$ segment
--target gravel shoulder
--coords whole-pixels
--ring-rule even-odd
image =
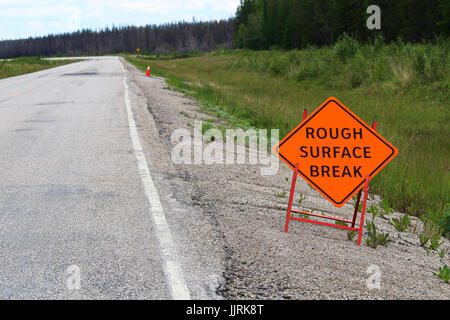
[[[346,231],[292,221],[288,233],[283,232],[288,199],[276,197],[275,192],[286,191],[288,195],[293,172],[281,162],[278,174],[273,176],[261,176],[260,165],[174,164],[170,159],[173,146],[171,136],[174,130],[182,128],[190,131],[193,137],[194,129],[187,123],[193,123],[193,119],[212,118],[201,113],[198,102],[168,88],[163,78],[147,77],[129,63],[124,62],[134,95],[135,111],[154,179],[157,186],[176,242],[181,253],[183,270],[194,297],[211,299],[450,299],[450,286],[431,274],[445,264],[449,264],[449,254],[442,260],[435,251],[428,254],[420,245],[418,235],[411,231],[399,232],[387,221],[400,214],[392,213],[387,220],[377,216],[376,224],[381,233],[390,232],[390,241],[387,247],[370,248],[365,243],[365,233],[360,247],[348,240]],[[297,179],[296,200],[301,192],[306,198],[297,208],[313,210],[347,218],[352,216],[353,208],[350,202],[341,208],[336,208],[302,180]],[[366,282],[370,275],[367,271],[373,264],[381,270],[380,289],[368,289]],[[441,248],[450,248],[450,242],[446,239]],[[412,218],[412,226],[421,222]],[[372,219],[368,213],[366,221]],[[370,201],[380,201],[376,198]]]

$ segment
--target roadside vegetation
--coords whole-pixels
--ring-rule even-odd
[[[202,101],[204,109],[244,127],[280,128],[280,139],[301,121],[303,108],[311,112],[331,95],[339,99],[369,124],[374,120],[378,121],[377,130],[399,149],[399,154],[371,183],[371,191],[383,196],[386,206],[416,216],[423,216],[439,226],[448,238],[450,229],[449,197],[450,193],[450,150],[449,145],[450,129],[448,125],[450,118],[450,40],[437,38],[433,43],[411,44],[399,40],[386,45],[381,35],[370,44],[362,44],[345,34],[334,46],[290,51],[272,50],[261,51],[241,50],[221,50],[195,57],[175,59],[165,59],[159,56],[125,56],[128,60],[142,70],[151,65],[152,75],[165,76],[170,86]]]
[[[445,266],[439,268],[439,272],[437,273],[433,273],[433,275],[437,277],[442,279],[444,282],[449,283],[450,279],[450,269],[447,265],[443,265]]]
[[[76,62],[76,60],[48,60],[41,57],[22,57],[14,59],[0,61],[0,79],[19,75],[38,71],[46,69],[71,63]]]

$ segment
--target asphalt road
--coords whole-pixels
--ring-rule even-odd
[[[377,222],[377,230],[390,234],[389,247],[355,246],[342,231],[299,223],[290,225],[289,233],[284,232],[286,199],[275,196],[275,191],[288,190],[292,170],[282,165],[276,176],[262,176],[258,165],[242,165],[174,164],[171,158],[173,131],[183,128],[194,134],[188,123],[205,117],[196,101],[168,89],[164,79],[150,77],[116,57],[93,57],[84,61],[0,81],[0,299],[339,299],[448,299],[448,285],[432,275],[445,262],[436,254],[428,254],[420,245],[417,234],[395,231],[388,219],[403,216],[399,212]],[[320,210],[345,218],[351,217],[353,210],[352,202],[338,209],[300,180],[296,190],[306,197],[296,208]],[[380,291],[367,287],[368,267],[378,266],[382,274]],[[443,248],[450,245],[446,239]]]
[[[118,57],[102,57],[16,77],[0,80],[0,299],[166,299],[175,298],[169,272],[177,271],[177,260],[167,262],[167,245],[152,216],[155,207],[143,182],[145,177],[136,154],[140,152],[130,134],[130,119],[124,97],[124,69]],[[176,280],[183,280],[182,272]]]

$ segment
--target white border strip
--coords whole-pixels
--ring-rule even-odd
[[[191,300],[189,291],[185,283],[182,271],[179,262],[175,246],[172,239],[171,233],[166,220],[162,205],[159,198],[156,188],[151,177],[147,162],[144,154],[137,130],[128,95],[128,86],[126,82],[126,75],[123,80],[125,88],[124,93],[124,97],[130,130],[130,133],[137,161],[140,175],[150,204],[150,212],[155,226],[156,236],[159,242],[162,254],[164,265],[164,271],[166,275],[171,296],[175,300]],[[121,64],[123,72],[125,73],[122,62]]]

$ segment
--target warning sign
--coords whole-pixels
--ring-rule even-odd
[[[273,150],[287,164],[294,170],[298,162],[298,173],[312,186],[337,207],[341,207],[357,192],[363,187],[367,176],[371,179],[390,161],[398,154],[397,149],[387,141],[334,97],[330,97],[314,112],[284,138],[280,142]]]

